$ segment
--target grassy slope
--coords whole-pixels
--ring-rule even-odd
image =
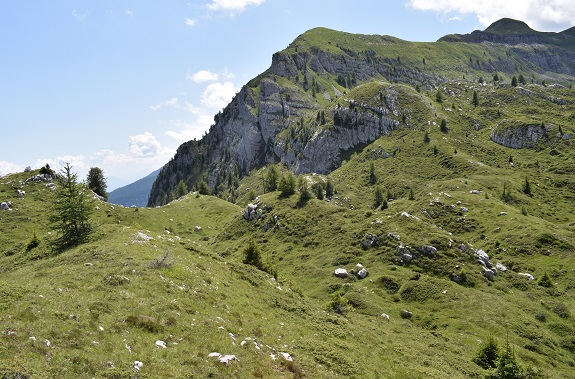
[[[466,72],[468,82],[453,73],[473,55],[506,53],[496,46],[443,45],[437,50],[430,43],[425,66],[459,78],[442,86],[443,104],[435,102],[435,89],[419,93],[405,85],[374,82],[348,91],[344,97],[377,105],[380,90],[395,86],[407,124],[363,149],[349,153],[342,167],[330,174],[338,195],[330,202],[312,199],[304,207],[297,207],[297,194],[284,200],[275,193],[262,194],[260,169],[240,181],[238,206],[213,197],[189,195],[162,208],[128,209],[103,203],[93,216],[97,229],[90,242],[55,255],[50,248],[46,214],[50,206],[49,190],[42,184],[20,184],[33,173],[14,174],[0,179],[0,201],[12,200],[14,211],[0,211],[0,371],[22,371],[37,377],[290,377],[349,377],[432,378],[481,376],[482,370],[471,361],[483,341],[494,335],[502,347],[506,330],[521,364],[539,367],[547,377],[573,377],[573,341],[575,306],[573,191],[573,142],[555,139],[534,149],[512,150],[490,142],[491,131],[504,119],[547,125],[553,138],[560,126],[564,133],[573,133],[573,89],[529,85],[530,95],[509,86],[479,85],[473,81],[483,72]],[[400,55],[402,64],[423,66],[421,49],[405,50],[406,42],[391,38],[346,35],[339,43],[353,50],[358,38],[371,40],[373,46],[393,58]],[[252,235],[259,244],[264,261],[278,271],[279,283],[263,272],[241,263],[243,250]],[[430,244],[438,248],[438,257],[421,258],[408,265],[400,263],[396,251],[399,243],[415,247]],[[505,264],[511,270],[487,281],[470,247],[486,250],[493,261]],[[263,220],[248,222],[239,216],[253,191],[261,202],[272,207]],[[368,279],[338,279],[330,275],[336,267],[351,269],[360,261],[370,272]],[[372,209],[375,185],[393,194],[388,210]],[[517,274],[526,271],[539,278],[546,272],[557,285],[549,290]],[[328,311],[334,295],[342,296],[346,304],[344,316]],[[360,243],[367,233],[378,236],[381,245],[364,251]],[[208,353],[235,354],[240,360],[224,366]],[[293,43],[301,48],[310,40],[332,31],[318,29]],[[460,274],[462,268],[467,272],[468,284],[459,285],[449,279],[450,273]],[[270,353],[289,352],[296,363],[270,359]],[[150,264],[167,253],[171,267],[153,268]],[[264,232],[264,226],[277,214],[282,228]],[[511,190],[513,201],[504,203],[500,198],[504,183]],[[25,250],[34,232],[43,240],[37,248]],[[319,105],[328,109],[345,99],[321,100]],[[532,196],[520,192],[526,177],[532,185]],[[369,184],[370,163],[374,163],[377,184]],[[447,206],[461,201],[453,210],[430,204],[437,199]],[[403,308],[414,312],[411,320],[399,317]],[[470,104],[473,91],[479,92],[480,106]],[[439,132],[440,119],[447,119],[448,133]],[[549,97],[568,99],[569,105],[557,105]],[[133,368],[135,359],[145,363],[140,373]],[[154,347],[156,339],[167,342],[167,349]],[[16,196],[17,187],[27,191],[23,200]],[[311,181],[326,180],[323,176],[309,175]],[[452,56],[456,63],[440,66]],[[387,159],[377,153],[380,149],[390,154]],[[401,241],[388,237],[388,233],[398,234]],[[467,253],[459,250],[461,243],[468,247]],[[426,131],[432,141],[422,142]],[[400,216],[405,211],[418,219]],[[406,198],[412,189],[415,200]],[[142,239],[140,232],[154,239]],[[340,49],[328,44],[321,48]]]

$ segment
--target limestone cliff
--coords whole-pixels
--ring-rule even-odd
[[[490,139],[494,142],[507,147],[517,149],[535,147],[540,141],[544,141],[549,139],[548,133],[545,125],[538,124],[538,125],[524,123],[520,121],[503,120],[493,132]]]
[[[575,32],[570,29],[562,33],[542,33],[531,30],[526,24],[503,20],[484,31],[463,35],[447,36],[435,43],[414,43],[387,36],[350,34],[322,28],[313,29],[299,36],[285,49],[273,55],[270,68],[246,84],[226,107],[214,117],[214,123],[203,139],[183,143],[173,158],[161,170],[152,188],[148,206],[160,205],[174,199],[176,186],[182,180],[191,190],[204,180],[216,195],[226,191],[231,201],[239,180],[253,169],[271,163],[281,163],[297,174],[313,172],[327,174],[339,166],[347,152],[374,141],[398,128],[420,127],[429,120],[428,115],[411,115],[414,108],[424,108],[435,114],[428,99],[419,92],[434,93],[447,81],[484,76],[489,78],[495,71],[515,75],[519,67],[525,77],[558,80],[575,71]],[[534,132],[518,138],[516,132],[497,132],[491,140],[512,147],[525,145],[527,141],[544,134]]]

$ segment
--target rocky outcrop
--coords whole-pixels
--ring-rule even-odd
[[[503,120],[493,132],[490,139],[494,142],[507,147],[517,149],[534,147],[538,142],[548,140],[549,136],[546,127],[540,124],[536,125],[530,124],[526,124],[516,121],[511,122],[508,120]]]

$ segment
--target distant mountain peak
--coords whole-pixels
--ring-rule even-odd
[[[529,27],[525,22],[509,18],[503,18],[499,20],[492,23],[489,27],[484,30],[484,32],[495,34],[510,35],[526,35],[533,34],[538,32]]]

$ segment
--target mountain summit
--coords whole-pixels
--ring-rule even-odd
[[[340,165],[348,153],[402,126],[413,127],[418,119],[409,103],[425,108],[420,95],[415,89],[436,90],[454,78],[489,77],[497,72],[511,76],[516,75],[542,80],[557,80],[564,82],[572,77],[575,64],[574,39],[567,33],[546,33],[534,31],[521,21],[503,19],[494,23],[484,31],[475,31],[470,34],[445,36],[435,43],[408,42],[389,36],[351,34],[323,28],[315,28],[299,36],[284,50],[273,55],[271,67],[245,85],[228,106],[214,117],[214,123],[205,137],[199,141],[189,141],[180,146],[174,158],[162,168],[152,188],[149,199],[149,206],[165,204],[173,198],[180,181],[188,188],[196,188],[203,180],[214,193],[229,199],[234,199],[233,184],[256,168],[268,164],[281,162],[297,174],[313,172],[326,174]]]
[[[550,46],[555,46],[568,50],[571,54],[575,54],[575,41],[573,38],[573,28],[568,29],[560,33],[535,31],[524,22],[508,18],[503,18],[493,23],[483,31],[476,30],[469,34],[453,34],[442,37],[437,41],[450,42],[456,42],[479,43],[487,42],[500,44],[517,45],[522,44],[526,45],[535,44],[540,44]],[[569,56],[569,59],[572,64],[573,56]]]

